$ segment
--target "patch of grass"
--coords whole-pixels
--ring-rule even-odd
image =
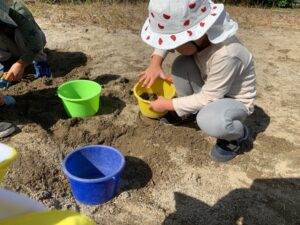
[[[35,16],[42,17],[47,19],[53,23],[62,23],[77,24],[82,26],[94,24],[105,28],[109,31],[113,31],[119,29],[128,29],[134,31],[139,31],[141,28],[147,16],[147,3],[130,4],[132,3],[113,3],[111,4],[103,2],[89,3],[76,4],[72,3],[62,4],[50,4],[38,2],[34,3],[28,3],[29,7]]]
[[[259,8],[245,7],[230,6],[226,6],[227,11],[230,13],[231,17],[235,19],[239,24],[239,26],[246,29],[250,29],[254,27],[283,28],[281,29],[296,30],[300,31],[300,25],[299,9],[268,9]]]
[[[47,18],[53,23],[64,23],[77,24],[81,26],[95,24],[107,29],[109,31],[114,31],[118,29],[128,29],[135,32],[139,32],[148,14],[147,7],[149,3],[142,2],[134,4],[126,1],[122,3],[117,3],[113,0],[109,1],[87,2],[78,4],[76,3],[50,4],[39,2],[40,1],[27,3],[35,16]],[[300,30],[300,18],[298,9],[293,10],[289,9],[268,9],[232,6],[226,6],[227,11],[229,12],[232,18],[236,20],[241,28],[249,29],[259,26],[273,28],[282,28],[292,30]]]

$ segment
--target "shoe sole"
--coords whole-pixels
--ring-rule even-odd
[[[16,128],[13,126],[10,127],[5,130],[0,132],[0,138],[5,138],[9,136],[13,133],[15,132]]]

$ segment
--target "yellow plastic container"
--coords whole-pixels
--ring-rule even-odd
[[[92,220],[85,216],[75,212],[70,211],[66,211],[55,210],[51,211],[39,212],[33,212],[22,215],[7,219],[3,221],[0,221],[0,225],[96,225]]]
[[[17,155],[17,151],[14,149],[4,144],[0,143],[0,184],[1,184],[5,175],[6,171],[8,167],[16,157]]]
[[[137,98],[140,110],[143,115],[150,118],[159,118],[165,115],[167,113],[158,113],[150,109],[150,101],[144,99],[140,97],[143,93],[151,94],[155,94],[158,96],[162,96],[168,99],[172,99],[175,95],[176,91],[175,86],[171,82],[160,79],[157,79],[154,83],[151,88],[144,88],[138,83],[135,85],[133,91],[136,98]]]

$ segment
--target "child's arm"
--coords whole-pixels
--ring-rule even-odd
[[[242,73],[244,67],[243,63],[240,59],[236,57],[226,56],[220,55],[222,56],[215,56],[211,63],[210,69],[207,73],[207,78],[205,83],[202,87],[201,92],[187,96],[176,98],[173,99],[173,105],[174,109],[179,116],[182,116],[197,112],[203,107],[213,101],[224,98],[229,92],[236,77]],[[241,81],[240,81],[242,86],[242,79]]]
[[[151,58],[151,62],[148,68],[139,75],[140,78],[139,81],[142,85],[144,87],[151,87],[155,80],[159,77],[160,77],[163,79],[167,78],[166,77],[163,70],[162,69],[162,64],[165,57],[166,57],[168,53],[169,52],[165,50],[155,49],[153,53]]]
[[[43,49],[44,45],[42,37],[40,33],[40,29],[36,23],[31,13],[28,9],[23,3],[19,1],[15,1],[9,11],[9,15],[14,21],[18,26],[18,28],[21,32],[25,40],[25,42],[29,51],[22,54],[20,58],[20,59],[26,62],[31,63],[34,59],[37,53],[38,53]]]
[[[43,49],[44,43],[42,37],[40,33],[40,29],[37,24],[36,24],[32,15],[25,5],[19,1],[15,1],[9,10],[9,15],[14,21],[17,25],[22,35],[27,46],[28,51],[23,52],[19,60],[9,69],[7,78],[5,79],[12,81],[19,81],[22,77],[25,69],[28,65],[32,63],[37,54]]]

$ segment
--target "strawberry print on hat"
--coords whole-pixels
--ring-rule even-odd
[[[194,9],[196,5],[196,3],[194,2],[192,3],[190,3],[189,6],[190,9]]]
[[[187,20],[184,22],[184,26],[189,26],[190,24],[190,20]]]
[[[170,38],[174,41],[176,41],[176,36],[175,35],[171,35]]]
[[[142,38],[146,43],[155,48],[162,49],[173,49],[187,42],[196,40],[202,37],[216,21],[224,11],[224,4],[214,4],[213,2],[206,0],[150,0],[148,8],[149,10],[149,21],[147,20],[144,25],[141,34]]]
[[[158,43],[159,41],[159,45],[160,45],[164,42],[163,41],[160,37]]]
[[[164,29],[164,26],[159,24],[158,25],[158,26],[160,29]]]
[[[170,15],[166,14],[163,14],[163,17],[168,20],[169,18],[170,20]]]

